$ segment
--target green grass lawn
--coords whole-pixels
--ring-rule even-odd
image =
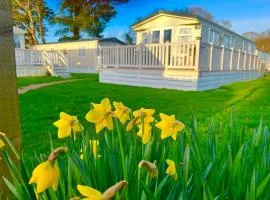
[[[96,75],[75,75],[75,78],[89,78],[68,83],[42,88],[38,90],[28,92],[20,96],[21,121],[24,152],[29,156],[35,152],[49,152],[50,140],[49,133],[55,142],[57,137],[57,131],[51,123],[57,120],[61,111],[63,111],[73,115],[77,115],[82,123],[86,125],[85,114],[89,111],[91,102],[99,102],[102,98],[107,97],[115,101],[121,101],[126,105],[133,109],[137,109],[141,107],[148,108],[156,108],[156,118],[159,112],[170,114],[175,114],[177,118],[188,125],[194,112],[199,122],[206,128],[210,120],[211,116],[215,116],[216,119],[228,122],[230,118],[231,109],[235,110],[239,125],[249,128],[253,128],[257,126],[262,116],[267,124],[270,125],[270,76],[263,77],[254,81],[237,83],[222,87],[214,90],[199,92],[189,92],[173,90],[136,87],[99,83]],[[26,84],[27,81],[19,81],[21,85]],[[52,79],[47,78],[45,79],[51,81]],[[36,79],[37,83],[41,80]]]
[[[19,88],[22,87],[28,86],[32,84],[36,84],[47,83],[57,81],[62,81],[72,79],[79,79],[92,78],[96,75],[88,74],[71,74],[71,77],[67,79],[66,78],[56,77],[47,76],[39,77],[21,77],[17,79],[17,84]]]

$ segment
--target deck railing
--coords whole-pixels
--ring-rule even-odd
[[[223,46],[218,46],[207,43],[201,43],[198,39],[197,41],[185,43],[161,44],[134,45],[111,47],[102,47],[100,50],[99,66],[102,67],[131,68],[135,68],[142,69],[146,68],[163,69],[179,69],[186,70],[209,71],[225,71],[256,70],[260,70],[260,60],[257,53],[253,53],[245,52],[231,48],[226,48]]]
[[[16,66],[20,66],[24,67],[29,66],[33,67],[38,66],[46,66],[50,67],[48,68],[51,74],[53,75],[55,74],[55,70],[57,67],[62,69],[60,70],[66,69],[67,72],[69,68],[69,62],[65,55],[63,55],[63,53],[59,51],[45,51],[41,50],[25,49],[15,49],[16,65]]]
[[[259,71],[261,66],[261,63],[257,52],[252,53],[250,52],[239,50],[241,49],[226,48],[223,46],[219,46],[209,43],[201,43],[200,47],[199,70],[202,71],[251,71],[255,70]]]
[[[37,50],[21,49],[15,49],[16,65],[19,66],[28,66],[43,65],[44,63],[43,55],[41,51]]]
[[[101,67],[108,67],[137,68],[153,68],[160,69],[158,68],[187,69],[196,69],[198,65],[198,55],[199,43],[195,41],[195,42],[184,43],[178,44],[154,44],[136,45],[132,45],[112,47],[102,47],[100,50],[100,58],[99,62]]]

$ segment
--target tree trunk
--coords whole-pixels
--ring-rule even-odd
[[[79,27],[75,25],[73,28],[73,39],[75,40],[79,40],[80,38],[80,28]]]
[[[37,15],[38,23],[38,27],[39,35],[43,44],[47,43],[46,42],[45,37],[45,34],[43,20],[41,12],[42,14],[42,9],[37,3],[36,7]]]
[[[30,31],[29,31],[31,35],[33,43],[33,44],[30,45],[38,45],[38,42],[36,37],[35,22],[33,18],[31,10],[28,10],[28,15],[30,20],[30,24],[31,28],[30,26]]]
[[[11,0],[0,0],[0,64],[0,131],[5,133],[11,140],[17,149],[20,149],[21,137],[19,119],[18,96],[17,92],[16,75],[16,68],[14,47],[13,40],[13,28],[11,6]],[[7,170],[0,157],[0,170],[1,176],[8,176]],[[3,182],[1,177],[0,180],[0,188],[1,194],[4,190],[4,195],[8,194],[7,190]],[[1,196],[0,199],[6,199],[6,196]]]

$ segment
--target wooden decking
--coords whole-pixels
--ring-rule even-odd
[[[115,47],[108,47],[100,49],[100,58],[99,73],[101,82],[127,85],[140,86],[186,90],[204,90],[216,88],[222,85],[237,81],[242,81],[257,78],[262,75],[261,70],[261,62],[256,52],[245,52],[231,48],[220,47],[215,45],[196,41],[197,42],[170,44],[157,44],[139,45]]]

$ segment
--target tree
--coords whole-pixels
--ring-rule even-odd
[[[195,7],[191,7],[187,8],[187,11],[192,14],[195,15],[201,16],[202,17],[210,21],[214,21],[214,15],[205,9],[205,8],[197,6]]]
[[[35,7],[36,14],[38,26],[38,30],[39,36],[42,42],[42,43],[46,43],[45,36],[45,35],[48,30],[46,26],[44,25],[46,21],[47,22],[52,22],[53,20],[54,14],[53,10],[49,8],[44,0],[36,0]]]
[[[61,40],[65,40],[69,39],[72,40],[76,40],[81,39],[82,33],[86,33],[91,37],[101,37],[101,33],[102,33],[106,25],[110,20],[116,13],[115,6],[128,1],[126,0],[62,0],[60,7],[60,11],[59,15],[55,18],[56,22],[61,25],[61,29],[55,33],[58,35],[60,34],[65,35],[59,39]]]
[[[243,34],[242,35],[247,38],[251,40],[253,40],[259,37],[260,35],[260,33],[249,31],[251,32],[247,32]]]
[[[19,26],[23,26],[26,30],[26,39],[27,43],[31,46],[36,45],[39,43],[39,37],[43,44],[44,42],[45,44],[45,37],[47,29],[45,25],[46,20],[47,21],[51,21],[53,18],[53,14],[54,16],[52,9],[49,8],[46,3],[45,0],[34,0],[36,1],[28,0],[13,0],[13,18],[15,25]]]
[[[257,49],[264,52],[269,52],[270,54],[270,29],[267,30],[262,32],[254,32],[252,31],[244,33],[243,36],[255,42]]]
[[[226,20],[222,20],[218,22],[220,23],[219,24],[224,27],[230,29],[232,28],[232,25],[230,21]]]
[[[257,47],[257,49],[261,51],[270,53],[270,35],[266,36],[264,36],[255,38],[254,41]]]
[[[20,133],[19,115],[18,102],[17,87],[16,78],[16,71],[15,56],[13,40],[13,28],[11,8],[11,0],[0,0],[0,11],[1,15],[0,20],[0,79],[0,131],[6,133],[13,143],[15,147],[19,150],[21,138]],[[2,195],[7,195],[8,193],[4,194],[5,190],[3,182],[2,175],[6,177],[8,176],[6,166],[4,166],[2,158],[0,158],[0,175],[1,173],[0,182],[0,187],[1,199],[7,199]]]
[[[211,21],[215,22],[224,27],[230,29],[232,28],[232,25],[230,21],[226,20],[216,20],[213,14],[205,9],[205,8],[197,6],[196,7],[192,7],[186,8],[185,9],[187,12],[192,14],[195,15],[202,17],[210,21]]]
[[[124,33],[123,37],[126,44],[131,45],[135,44],[136,40],[136,34],[131,28],[130,30],[125,33]]]

